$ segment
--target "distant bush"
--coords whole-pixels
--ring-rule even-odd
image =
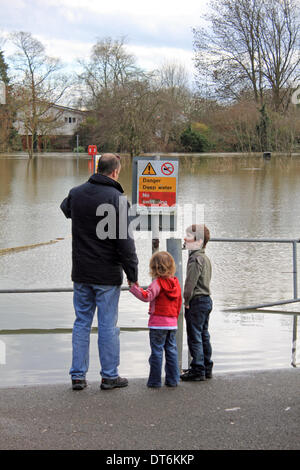
[[[211,150],[211,146],[206,136],[205,136],[199,132],[191,129],[191,125],[180,135],[180,140],[184,150],[190,152],[203,152]]]
[[[85,148],[81,146],[78,146],[78,150],[76,146],[73,150],[74,153],[85,153]]]

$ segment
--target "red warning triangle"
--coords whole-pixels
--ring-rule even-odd
[[[156,173],[151,163],[149,162],[145,168],[142,174],[143,175],[156,175]]]

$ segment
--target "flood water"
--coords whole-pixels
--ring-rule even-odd
[[[216,373],[287,367],[291,367],[291,360],[294,314],[299,312],[299,304],[275,307],[267,311],[227,312],[225,308],[252,305],[293,298],[292,248],[291,244],[210,242],[206,250],[213,264],[212,292],[214,307],[210,321],[210,327]],[[59,206],[71,187],[83,183],[89,176],[88,157],[71,154],[43,154],[30,161],[25,154],[0,155],[0,289],[44,288],[71,287],[71,238],[70,221],[64,218]],[[196,203],[204,205],[205,222],[214,238],[282,238],[295,239],[300,237],[300,156],[274,156],[268,161],[259,156],[179,156],[178,204]],[[74,318],[71,293],[35,293],[31,294],[0,294],[0,352],[5,352],[5,359],[0,355],[1,386],[6,386],[67,381],[71,357],[71,331]],[[146,377],[148,372],[149,345],[147,327],[147,305],[140,302],[127,292],[121,292],[119,323],[121,329],[121,358],[120,373],[129,377]],[[139,281],[141,285],[149,285],[148,264],[151,253],[151,240],[136,239],[136,246],[140,262]],[[132,165],[130,157],[124,157],[119,181],[131,201]],[[89,380],[97,380],[99,376],[99,365],[96,334],[92,334]],[[18,251],[4,251],[5,249],[50,242],[56,242]],[[187,367],[187,347],[184,333],[183,367]],[[188,252],[183,251],[184,275]],[[165,241],[161,241],[161,249],[165,249]]]

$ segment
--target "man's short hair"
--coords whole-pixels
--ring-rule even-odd
[[[114,171],[120,167],[120,156],[117,154],[108,153],[102,155],[98,162],[97,173],[99,173],[105,175],[109,175]]]

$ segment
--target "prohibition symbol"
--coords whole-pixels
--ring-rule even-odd
[[[168,162],[164,163],[161,167],[161,170],[163,174],[168,176],[172,174],[174,171],[174,165],[172,163]]]
[[[145,168],[142,174],[143,175],[156,175],[156,173],[153,167],[150,162],[149,162]]]

